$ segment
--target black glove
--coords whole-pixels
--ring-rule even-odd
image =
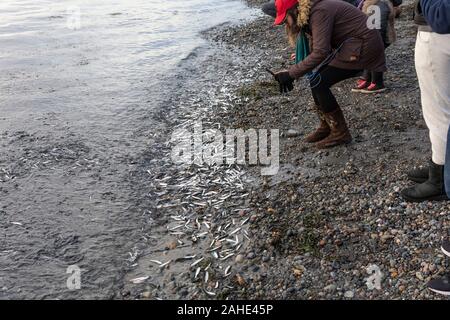
[[[274,75],[276,81],[278,81],[280,90],[280,93],[287,92],[293,90],[293,85],[294,79],[290,76],[288,71],[282,71],[275,74]]]

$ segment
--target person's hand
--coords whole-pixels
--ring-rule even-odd
[[[280,90],[280,93],[292,91],[294,86],[293,87],[294,78],[293,78],[290,76],[288,71],[281,71],[274,74],[274,76],[275,80],[278,81]]]
[[[296,53],[292,53],[290,56],[289,60],[293,61],[296,60]]]

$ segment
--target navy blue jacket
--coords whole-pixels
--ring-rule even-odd
[[[446,34],[450,33],[450,0],[420,0],[420,4],[422,9],[422,12],[427,22],[435,33]]]

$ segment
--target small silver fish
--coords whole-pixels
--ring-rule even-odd
[[[216,293],[209,291],[208,291],[205,289],[204,288],[205,293],[210,296],[215,296],[216,294]]]
[[[144,277],[140,277],[132,279],[129,281],[132,282],[134,284],[139,284],[143,282],[149,278],[149,276],[142,276]]]
[[[204,260],[204,257],[201,258],[197,260],[191,264],[191,267],[193,267],[199,263]]]
[[[246,218],[241,224],[241,226],[242,226],[250,220],[250,218]]]
[[[230,253],[232,254],[229,254],[226,256],[220,259],[221,260],[223,261],[233,256],[234,254],[235,253]]]
[[[199,266],[196,270],[194,278],[197,279],[198,276],[201,270],[201,269]]]
[[[226,278],[229,274],[230,276],[231,271],[230,273],[231,269],[231,266],[228,266],[225,270],[224,275]]]
[[[231,232],[229,235],[233,235],[242,229],[240,228],[242,227],[238,227],[238,228]]]
[[[163,268],[169,264],[170,264],[172,260],[170,260],[160,265],[159,268]]]

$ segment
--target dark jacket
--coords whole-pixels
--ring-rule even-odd
[[[343,1],[329,0],[311,0],[311,6],[309,18],[309,29],[311,30],[312,42],[311,52],[306,59],[290,68],[289,71],[290,76],[296,79],[313,70],[330,55],[333,50],[338,48],[342,44],[341,48],[334,59],[331,61],[330,66],[346,69],[366,69],[374,71],[386,71],[386,66],[383,41],[378,30],[367,28],[367,16],[357,8]]]
[[[442,34],[450,34],[450,0],[420,0],[420,4],[424,18],[434,32]]]

